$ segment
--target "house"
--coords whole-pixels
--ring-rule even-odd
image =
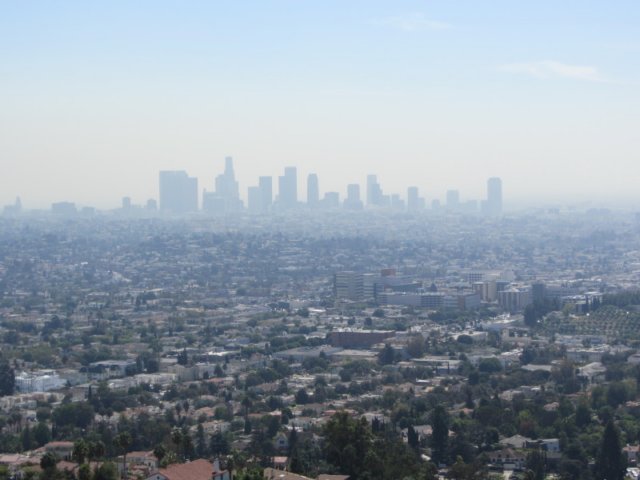
[[[524,453],[518,452],[510,448],[506,448],[504,449],[488,453],[489,455],[490,463],[505,468],[515,469],[516,470],[523,469],[526,463],[526,456]]]
[[[623,453],[626,455],[628,464],[631,465],[637,465],[637,462],[640,457],[640,445],[628,445],[623,448]]]
[[[307,477],[289,472],[276,469],[272,468],[265,468],[263,474],[265,480],[313,480]]]
[[[532,439],[523,436],[518,434],[509,437],[504,439],[500,441],[500,445],[503,445],[507,447],[518,449],[523,449],[529,443],[533,441]]]
[[[263,474],[264,480],[313,480],[311,478],[297,474],[272,468],[265,468]],[[317,480],[348,480],[350,476],[340,475],[336,475],[320,474],[317,478]]]
[[[605,380],[606,367],[602,363],[598,362],[594,362],[579,368],[577,375],[580,379],[590,384],[597,384]]]
[[[273,441],[274,446],[277,450],[282,451],[286,451],[289,447],[289,443],[288,438],[286,434],[282,432],[281,432],[276,435],[276,436]]]
[[[146,475],[154,471],[158,468],[158,460],[153,453],[153,451],[135,451],[133,452],[129,452],[126,457],[127,472],[131,473],[134,471],[142,472]],[[120,455],[116,460],[116,464],[119,472],[122,474],[123,459]]]
[[[207,460],[203,459],[199,459],[188,463],[171,465],[166,468],[157,470],[145,479],[148,480],[231,480],[231,476],[229,470],[222,470],[217,459],[213,464]]]
[[[73,446],[73,442],[67,441],[54,441],[48,443],[44,445],[44,450],[48,453],[52,453],[58,458],[62,460],[69,460],[72,458]]]

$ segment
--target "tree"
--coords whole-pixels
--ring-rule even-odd
[[[73,459],[79,464],[83,464],[90,453],[89,446],[83,439],[79,439],[74,442],[72,454]]]
[[[43,470],[48,471],[55,471],[57,463],[58,460],[54,453],[48,452],[41,458],[40,465]]]
[[[184,366],[188,364],[188,355],[185,347],[182,352],[177,356],[177,363]]]
[[[395,352],[393,348],[390,344],[385,344],[384,348],[380,352],[378,356],[378,360],[381,365],[389,365],[395,362]]]
[[[575,423],[577,427],[581,429],[587,426],[591,421],[592,412],[590,407],[586,401],[581,401],[576,408],[575,413]]]
[[[204,429],[202,423],[199,423],[197,427],[196,440],[196,450],[199,457],[205,457],[208,452],[208,446],[205,438]]]
[[[0,397],[4,396],[13,395],[15,388],[15,373],[13,369],[7,360],[2,360],[0,363]]]
[[[114,445],[123,451],[123,478],[127,479],[127,469],[126,458],[128,450],[132,442],[132,436],[127,432],[121,432],[115,437],[114,441]]]
[[[118,480],[118,474],[116,466],[111,462],[106,462],[96,469],[92,480]]]
[[[48,426],[43,422],[39,422],[33,430],[33,436],[38,447],[43,446],[51,440],[51,432]]]
[[[431,415],[431,421],[432,433],[430,443],[433,461],[438,465],[442,463],[446,463],[448,442],[449,426],[449,420],[445,408],[441,405],[436,406]]]
[[[325,425],[324,429],[325,447],[325,456],[327,461],[332,464],[343,474],[348,475],[355,479],[360,477],[367,467],[365,460],[370,452],[372,444],[372,434],[366,419],[355,420],[347,412],[338,412]]]
[[[161,443],[154,448],[153,453],[154,455],[158,460],[159,465],[167,454],[166,448]]]
[[[174,428],[172,432],[171,433],[171,439],[174,444],[176,447],[176,454],[181,457],[181,450],[183,443],[182,435],[182,431],[178,428]]]
[[[32,436],[32,432],[28,424],[22,431],[21,440],[23,450],[27,451],[31,449],[33,441]]]
[[[601,480],[623,480],[626,473],[626,464],[621,445],[620,433],[611,419],[605,427],[600,447],[595,466],[596,479]]]
[[[413,426],[409,425],[407,432],[407,442],[410,447],[417,451],[418,451],[419,447],[419,437]]]
[[[91,469],[89,464],[81,464],[78,470],[78,480],[91,480],[92,476]]]
[[[545,475],[546,463],[546,456],[543,451],[539,450],[533,450],[527,455],[526,462],[526,467],[529,472],[531,472],[531,480],[544,480]]]
[[[425,341],[422,335],[417,335],[412,337],[409,341],[407,345],[407,351],[410,356],[414,358],[419,358],[423,356],[425,352]]]
[[[221,432],[216,432],[211,436],[210,443],[210,453],[215,456],[225,455],[229,454],[230,450],[230,446],[228,441],[225,435]]]
[[[309,396],[305,389],[301,388],[296,392],[295,397],[296,403],[302,405],[309,403]]]
[[[89,450],[89,458],[98,460],[105,456],[106,449],[105,444],[101,441],[96,441],[89,444],[90,449]]]

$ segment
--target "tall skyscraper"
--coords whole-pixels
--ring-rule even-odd
[[[225,212],[229,212],[238,211],[242,206],[239,197],[239,185],[235,178],[235,176],[232,157],[226,157],[224,173],[216,177],[215,184],[216,195],[222,200],[223,207]]]
[[[407,210],[413,212],[423,210],[425,207],[425,202],[423,198],[419,197],[419,192],[418,187],[412,186],[413,187],[408,187],[407,192]]]
[[[364,207],[360,197],[360,185],[356,184],[349,184],[347,187],[347,197],[344,202],[344,207],[348,209],[356,210],[360,210]]]
[[[313,208],[317,207],[320,199],[319,188],[319,183],[317,174],[312,173],[308,175],[307,182],[307,205]]]
[[[160,210],[165,212],[178,213],[184,213],[197,211],[198,207],[198,193],[197,178],[193,177],[189,177],[185,171],[159,171],[159,186]]]
[[[488,178],[487,185],[487,199],[485,205],[485,214],[492,216],[498,216],[502,214],[503,203],[502,196],[502,182],[500,178],[496,177]]]
[[[265,212],[270,210],[272,206],[273,200],[273,193],[272,176],[260,176],[258,183],[262,200],[261,201],[262,207]]]
[[[268,176],[259,176],[258,186],[253,186],[248,188],[248,209],[250,213],[258,213],[263,214],[270,211],[272,203],[272,178]]]
[[[383,196],[381,188],[377,180],[377,175],[367,175],[367,206],[381,206],[383,203]]]
[[[297,171],[296,167],[285,167],[284,175],[279,177],[279,187],[278,200],[279,208],[286,210],[295,208],[297,204]]]

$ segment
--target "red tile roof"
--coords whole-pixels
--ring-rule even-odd
[[[164,469],[161,469],[157,472],[170,480],[211,480],[213,473],[213,464],[207,460],[203,459],[199,459],[188,463],[171,465]]]

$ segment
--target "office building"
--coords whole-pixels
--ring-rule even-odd
[[[377,180],[377,175],[367,175],[367,206],[382,206],[384,202],[382,190]]]
[[[407,211],[414,212],[424,210],[425,206],[425,200],[419,196],[419,192],[418,187],[412,186],[407,189]]]
[[[216,177],[215,182],[215,195],[220,200],[212,199],[208,199],[207,206],[213,205],[222,206],[222,213],[236,212],[242,209],[242,204],[239,197],[239,185],[235,178],[235,174],[234,170],[232,157],[226,157],[224,173]]]
[[[307,205],[313,208],[317,207],[320,199],[319,192],[319,183],[317,174],[312,173],[308,175],[307,182]]]
[[[198,193],[197,178],[191,177],[184,171],[161,171],[159,174],[159,186],[160,210],[164,212],[176,213],[180,214],[197,211],[198,207]]]
[[[264,212],[270,211],[272,206],[273,200],[273,193],[272,176],[259,176],[258,186],[260,190],[261,198],[261,205]]]
[[[360,185],[356,184],[349,184],[347,187],[347,197],[344,202],[344,208],[352,210],[363,210],[363,204],[360,197]]]
[[[279,177],[278,207],[283,210],[287,210],[295,208],[297,205],[297,171],[296,167],[286,167],[284,171],[284,175]]]
[[[449,210],[458,210],[460,206],[460,196],[458,190],[448,190],[446,194],[446,205]]]
[[[322,204],[323,208],[331,209],[335,209],[339,208],[340,204],[339,192],[326,192],[323,199]]]

